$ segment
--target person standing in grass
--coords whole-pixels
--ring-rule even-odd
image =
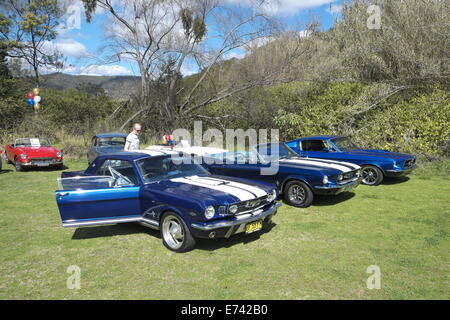
[[[139,150],[140,148],[140,141],[139,137],[141,132],[141,124],[136,122],[133,126],[133,131],[127,136],[126,141],[124,148],[125,151]]]

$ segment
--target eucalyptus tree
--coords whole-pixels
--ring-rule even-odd
[[[60,9],[57,0],[4,0],[0,5],[0,41],[6,48],[7,56],[21,60],[28,64],[32,69],[36,84],[39,85],[40,81],[40,69],[44,67],[61,67],[61,55],[55,50],[49,50],[49,43],[56,38],[57,34],[58,18],[60,13]]]
[[[87,20],[94,19],[96,10],[100,8],[108,12],[111,19],[107,25],[107,44],[104,49],[109,52],[108,61],[130,59],[138,65],[141,79],[139,105],[122,127],[134,118],[148,112],[156,112],[172,126],[176,126],[180,119],[185,119],[203,107],[226,98],[253,87],[272,83],[280,80],[284,67],[275,68],[272,61],[254,61],[257,65],[253,65],[246,74],[222,75],[229,69],[225,60],[238,52],[249,59],[259,49],[260,45],[269,43],[286,36],[281,23],[265,9],[267,1],[255,0],[241,5],[237,2],[214,0],[134,0],[126,1],[100,0],[84,0]],[[289,41],[289,45],[278,51],[283,54],[277,62],[288,65],[297,53],[295,41]],[[253,59],[269,58],[268,54],[255,55]],[[283,41],[278,41],[278,47],[282,46]],[[194,74],[186,79],[185,74]]]

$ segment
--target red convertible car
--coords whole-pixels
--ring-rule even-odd
[[[61,151],[51,146],[47,139],[29,138],[22,138],[20,139],[16,139],[14,144],[6,145],[4,155],[6,162],[10,164],[14,164],[16,171],[21,171],[25,168],[36,167],[54,167],[61,170],[63,166],[63,157]]]

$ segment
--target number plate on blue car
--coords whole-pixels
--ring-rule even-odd
[[[258,231],[262,229],[262,220],[257,220],[259,221],[254,221],[250,223],[247,224],[245,228],[245,233],[250,233]]]

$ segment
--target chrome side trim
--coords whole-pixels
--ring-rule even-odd
[[[154,229],[159,230],[159,224],[157,221],[144,218],[140,217],[133,217],[131,218],[126,218],[106,219],[102,219],[86,221],[69,221],[63,222],[63,227],[77,227],[88,226],[101,225],[112,224],[132,222],[136,222],[141,223],[148,227],[150,227]]]
[[[86,221],[73,222],[67,221],[69,222],[63,222],[63,227],[68,227],[89,226],[97,225],[112,224],[119,223],[134,222],[138,222],[142,220],[142,218],[138,217],[135,217],[131,218],[127,218],[107,219],[102,219]]]
[[[213,230],[221,228],[230,227],[243,224],[264,218],[272,214],[275,214],[278,208],[282,204],[276,203],[267,210],[254,213],[255,214],[249,214],[249,217],[244,219],[239,219],[226,221],[222,221],[203,224],[194,223],[190,226],[196,229],[207,231]]]

